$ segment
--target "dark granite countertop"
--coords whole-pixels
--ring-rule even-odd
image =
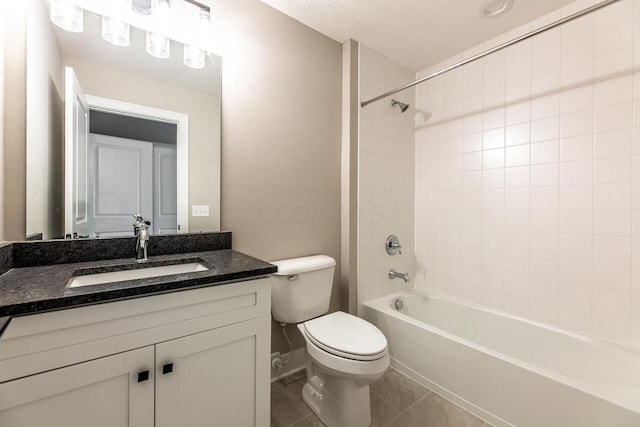
[[[213,286],[232,281],[249,279],[267,275],[276,271],[276,266],[230,249],[230,232],[228,244],[213,246],[208,250],[150,256],[148,264],[137,264],[133,257],[74,262],[60,262],[44,265],[26,266],[18,259],[13,259],[13,265],[0,276],[0,318],[56,310],[144,296],[207,286]],[[74,275],[90,274],[125,269],[134,269],[155,266],[177,264],[196,261],[201,262],[211,269],[202,271],[70,288],[66,285]],[[24,246],[20,250],[13,249],[13,257],[17,258],[16,253],[25,250]],[[80,261],[75,257],[62,258],[66,261]],[[33,246],[34,250],[42,247]]]

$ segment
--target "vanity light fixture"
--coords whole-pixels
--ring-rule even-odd
[[[151,55],[157,58],[165,59],[170,57],[170,40],[158,31],[147,31],[146,36],[146,51]],[[152,16],[155,21],[156,27],[161,28],[169,23],[171,7],[171,0],[152,0]]]
[[[184,45],[183,52],[183,58],[184,64],[192,68],[196,69],[200,69],[204,68],[205,62],[205,56],[204,52],[201,48],[196,45]]]
[[[102,37],[107,41],[117,46],[128,46],[130,42],[130,25],[122,20],[117,19],[112,16],[108,16],[104,15],[102,18]],[[117,15],[131,9],[132,5],[131,0],[110,0],[109,5],[113,15]]]
[[[68,31],[81,32],[83,28],[83,13],[85,9],[91,13],[102,17],[102,37],[107,41],[117,46],[129,46],[131,25],[146,32],[146,51],[152,56],[163,59],[170,57],[172,40],[183,45],[183,58],[185,65],[195,69],[202,69],[205,65],[205,58],[212,36],[210,7],[195,0],[110,0],[106,1],[88,0],[50,0],[50,19],[58,26]]]
[[[161,23],[165,23],[170,17],[171,9],[171,0],[152,0],[152,15],[155,19]]]
[[[146,51],[151,55],[157,58],[165,59],[170,57],[170,39],[157,32],[146,32]]]
[[[183,57],[184,64],[195,69],[200,69],[204,68],[205,62],[205,51],[200,47],[198,43],[210,36],[211,22],[211,16],[210,12],[203,9],[201,9],[198,14],[198,19],[194,33],[194,40],[192,44],[186,45],[184,46]]]
[[[151,0],[132,0],[132,10],[137,13],[141,15],[150,15],[152,6],[151,5]]]
[[[102,37],[107,41],[117,46],[128,46],[130,42],[130,28],[129,24],[114,18],[103,16],[102,19]]]
[[[79,33],[83,31],[83,22],[84,16],[83,9],[75,4],[70,0],[51,0],[50,11],[50,18],[53,23],[59,27],[67,31]]]

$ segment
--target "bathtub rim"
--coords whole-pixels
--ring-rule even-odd
[[[568,385],[594,397],[601,399],[635,413],[640,414],[640,398],[636,398],[636,401],[628,397],[635,391],[635,395],[640,397],[640,383],[637,388],[630,387],[597,385],[604,393],[596,391],[593,383],[568,376],[533,364],[502,353],[464,338],[459,337],[451,333],[405,314],[391,307],[392,301],[396,298],[409,295],[441,300],[460,305],[513,320],[522,322],[582,341],[595,346],[611,350],[626,358],[633,358],[634,362],[640,367],[640,352],[636,350],[569,331],[547,324],[462,300],[433,294],[423,290],[413,288],[361,303],[369,309],[377,310],[417,327],[426,329],[432,333],[438,334],[456,342],[533,372],[546,378]]]

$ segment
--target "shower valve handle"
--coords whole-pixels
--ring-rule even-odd
[[[397,236],[393,235],[390,235],[387,239],[385,245],[386,250],[389,255],[402,254],[402,247]]]

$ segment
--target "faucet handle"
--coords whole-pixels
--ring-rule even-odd
[[[148,228],[151,224],[150,220],[145,220],[142,216],[141,214],[132,214],[132,215],[136,221],[136,224],[134,224],[134,227],[139,228]]]
[[[402,247],[397,236],[393,235],[389,235],[385,243],[385,248],[388,254],[390,255],[394,255],[398,253],[401,255],[402,253]]]

